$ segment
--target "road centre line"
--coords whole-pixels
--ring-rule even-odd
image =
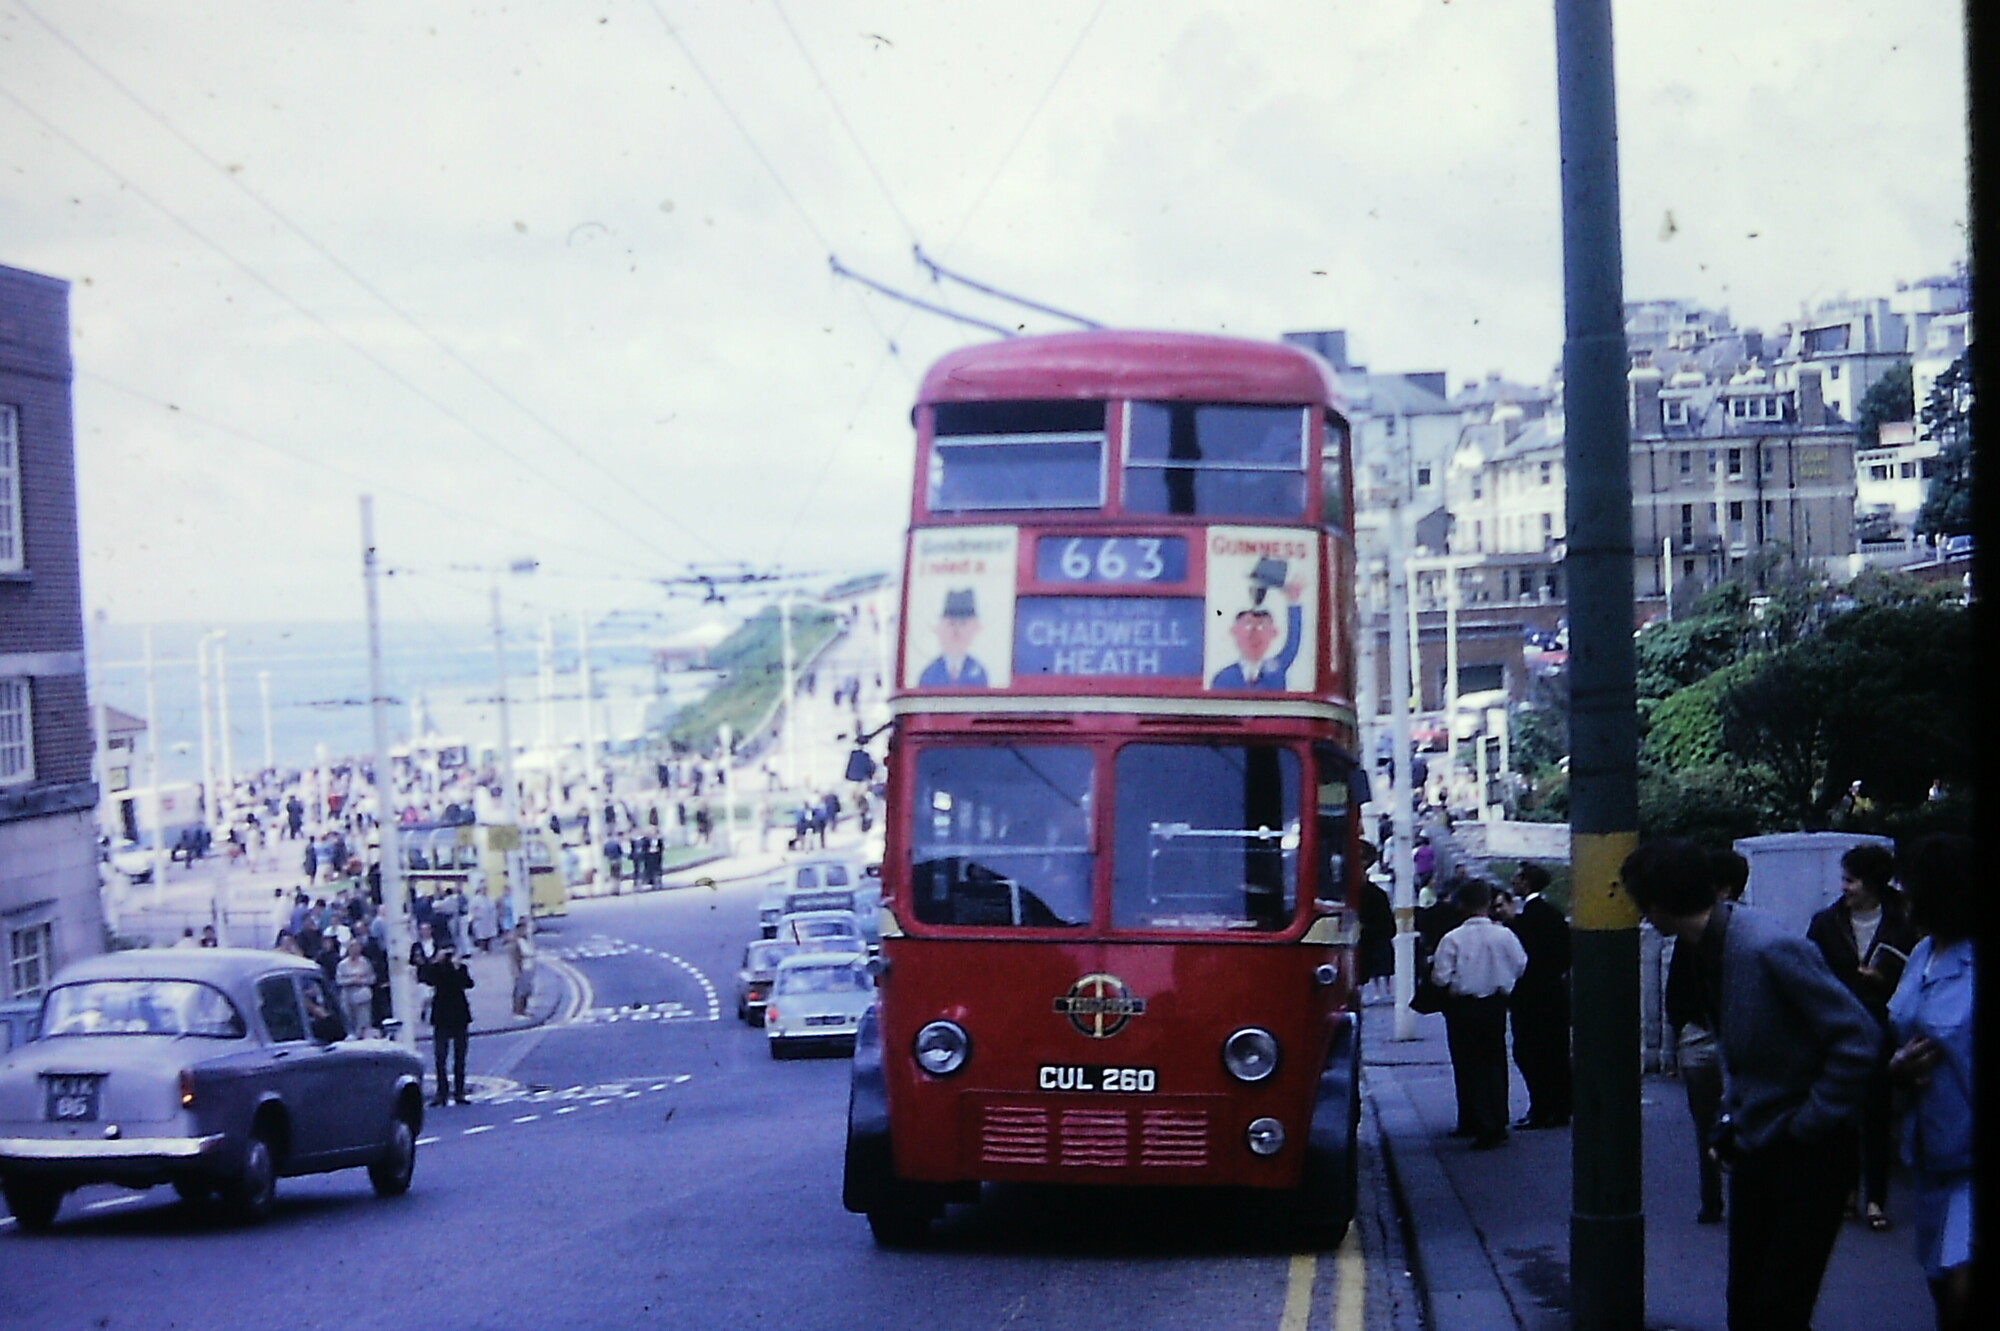
[[[492,1131],[496,1125],[490,1124],[469,1127],[462,1130],[462,1135],[467,1136],[479,1134]]]
[[[536,1121],[542,1116],[538,1114],[528,1114],[513,1118],[514,1124],[523,1124]]]

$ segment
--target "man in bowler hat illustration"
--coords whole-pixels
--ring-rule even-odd
[[[1287,579],[1287,561],[1262,557],[1251,572],[1251,606],[1238,611],[1230,630],[1240,659],[1219,671],[1211,680],[1211,689],[1287,690],[1286,678],[1303,642],[1303,615],[1299,602],[1302,590],[1298,579]],[[1271,588],[1280,589],[1288,604],[1284,647],[1275,658],[1269,655],[1278,635],[1274,617],[1263,601]]]
[[[950,590],[946,595],[941,617],[935,627],[941,654],[925,668],[918,681],[920,687],[954,687],[981,688],[990,687],[985,668],[969,654],[969,647],[981,628],[977,614],[973,589]]]

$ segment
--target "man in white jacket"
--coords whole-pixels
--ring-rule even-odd
[[[1432,961],[1432,980],[1450,993],[1444,1008],[1451,1061],[1464,1125],[1471,1130],[1473,1150],[1489,1150],[1506,1143],[1509,1117],[1506,1039],[1507,998],[1527,966],[1526,952],[1513,932],[1490,919],[1493,887],[1482,879],[1472,879],[1459,887],[1455,900],[1468,918],[1441,938]]]

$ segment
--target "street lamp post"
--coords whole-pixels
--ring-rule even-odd
[[[717,783],[722,787],[726,827],[724,849],[726,855],[733,855],[735,848],[735,776],[731,760],[733,735],[731,726],[725,722],[719,728],[718,735],[721,749],[719,769],[724,778]]]
[[[509,714],[508,681],[499,585],[496,573],[490,594],[496,668],[502,816],[506,826],[512,830],[514,845],[506,854],[510,900],[515,921],[530,919],[532,907],[524,854],[521,847],[520,813],[516,788]]]

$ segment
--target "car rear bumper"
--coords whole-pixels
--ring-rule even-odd
[[[195,1137],[124,1137],[112,1139],[41,1138],[0,1138],[0,1164],[85,1163],[127,1164],[195,1160],[218,1151],[225,1137],[219,1133]]]
[[[12,1178],[35,1177],[69,1189],[102,1182],[141,1188],[188,1177],[220,1177],[237,1167],[227,1150],[224,1133],[201,1136],[145,1137],[102,1139],[0,1138],[0,1174]]]

